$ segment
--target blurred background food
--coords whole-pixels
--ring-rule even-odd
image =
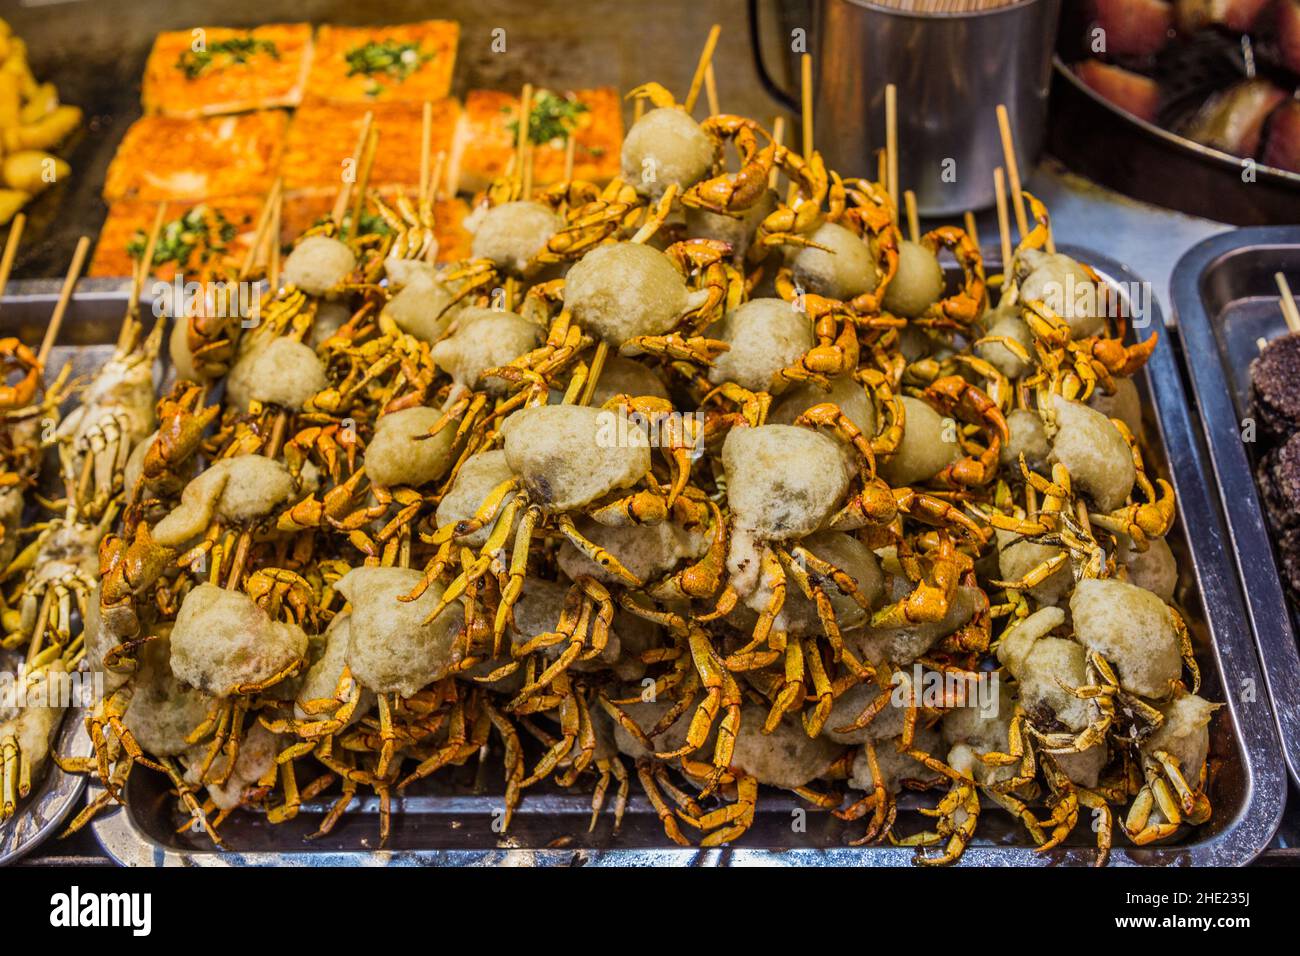
[[[38,81],[30,66],[27,45],[6,20],[0,19],[0,188],[0,226],[7,224],[32,199],[69,174],[72,167],[55,152],[81,124],[82,112],[77,106],[60,104],[59,93],[54,83]]]
[[[1090,89],[1136,118],[1160,126],[1203,145],[1293,173],[1300,173],[1300,104],[1293,95],[1300,80],[1300,0],[1091,0],[1078,8],[1086,22],[1080,34],[1077,16],[1063,30],[1063,51],[1068,57],[1076,48],[1085,56],[1072,62],[1072,69]]]

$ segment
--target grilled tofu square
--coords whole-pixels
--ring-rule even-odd
[[[158,34],[145,67],[142,89],[143,107],[146,113],[187,118],[297,105],[301,101],[312,54],[312,30],[310,24],[271,24],[247,30],[212,27]]]
[[[264,197],[247,196],[208,201],[167,203],[151,273],[157,279],[169,281],[178,273],[197,279],[202,272],[237,266],[244,258],[251,244]],[[158,203],[141,200],[125,200],[111,205],[99,236],[87,275],[98,277],[129,277],[142,255],[156,215]]]
[[[160,200],[193,200],[246,195],[265,195],[278,172],[287,121],[286,113],[276,109],[243,114],[192,119],[155,116],[144,116],[130,127],[119,146],[107,172],[102,196],[110,203],[125,199]]]
[[[455,21],[429,20],[421,22],[381,27],[346,27],[322,25],[317,32],[313,60],[307,83],[307,99],[356,103],[437,100],[449,96],[460,26]]]
[[[352,156],[367,111],[373,112],[373,123],[379,137],[377,150],[369,181],[372,187],[417,187],[419,181],[423,103],[385,102],[367,105],[308,103],[296,111],[287,137],[283,167],[284,186],[288,190],[326,189],[333,194],[341,184],[346,170],[345,163]],[[459,103],[452,98],[432,103],[431,156],[443,150],[450,154],[454,144],[460,113]]]
[[[543,187],[563,180],[565,151],[569,135],[575,138],[574,179],[604,184],[619,174],[623,128],[620,97],[614,88],[606,87],[562,93],[542,89],[534,93],[529,129],[533,150],[533,183]],[[472,192],[485,188],[492,180],[504,174],[516,148],[520,102],[518,95],[496,91],[476,90],[467,94],[465,106],[465,140],[459,165],[461,189]]]

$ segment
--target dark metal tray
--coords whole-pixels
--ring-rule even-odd
[[[636,792],[630,803],[621,833],[614,835],[609,807],[589,834],[589,796],[538,788],[527,793],[506,836],[492,830],[493,815],[501,809],[495,757],[481,769],[469,765],[454,781],[430,781],[394,802],[393,832],[386,849],[378,850],[377,800],[358,802],[329,837],[307,841],[329,807],[329,795],[309,805],[289,824],[273,827],[256,813],[235,813],[221,826],[228,850],[215,850],[204,835],[176,830],[181,823],[163,778],[140,769],[130,777],[127,806],[105,813],[91,826],[107,854],[118,863],[137,865],[720,865],[733,864],[892,866],[910,864],[912,850],[888,846],[852,848],[845,843],[858,832],[823,812],[807,809],[807,829],[796,833],[791,812],[807,805],[785,793],[764,790],[753,828],[730,848],[702,850],[669,845],[649,804]],[[1267,696],[1243,696],[1236,688],[1263,685],[1249,634],[1245,605],[1228,553],[1228,539],[1202,447],[1181,380],[1172,335],[1162,329],[1162,341],[1140,379],[1151,469],[1176,485],[1180,517],[1169,541],[1184,572],[1177,595],[1202,665],[1206,696],[1227,702],[1212,726],[1211,753],[1217,767],[1210,784],[1213,818],[1172,845],[1134,848],[1119,835],[1112,862],[1119,865],[1244,865],[1263,852],[1280,822],[1285,794],[1285,773]],[[1038,855],[1017,823],[997,809],[988,810],[962,865],[1087,865],[1094,861],[1091,831],[1082,825],[1066,846]],[[120,283],[83,283],[69,317],[70,340],[106,342],[113,336],[125,299]],[[0,307],[0,328],[38,328],[55,295],[54,283],[18,283]],[[1138,279],[1120,265],[1090,253],[1079,252],[1122,290],[1137,288]],[[929,826],[915,807],[934,803],[929,795],[923,801],[904,801],[896,832],[909,833]],[[1163,324],[1154,302],[1147,327],[1134,333],[1143,339]]]
[[[1242,441],[1243,420],[1248,416],[1249,364],[1258,353],[1258,340],[1271,338],[1287,330],[1278,306],[1275,272],[1286,271],[1293,284],[1300,279],[1300,227],[1247,228],[1208,239],[1192,249],[1177,263],[1172,280],[1173,303],[1189,357],[1188,366],[1211,455],[1253,626],[1290,773],[1300,785],[1300,657],[1295,636],[1300,632],[1300,608],[1286,599],[1254,479],[1255,447]]]

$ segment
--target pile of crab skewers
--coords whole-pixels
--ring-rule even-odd
[[[389,205],[364,186],[374,131],[367,122],[356,147],[360,184],[345,184],[333,213],[278,262],[278,189],[271,191],[248,263],[226,280],[268,279],[253,316],[211,299],[172,318],[173,382],[146,414],[135,397],[115,407],[97,381],[59,430],[67,528],[93,528],[100,561],[79,641],[48,605],[35,617],[58,641],[14,631],[27,646],[81,647],[106,689],[87,719],[97,756],[81,765],[105,786],[73,828],[116,799],[136,764],[166,773],[191,819],[219,842],[221,821],[241,806],[281,823],[319,796],[334,801],[319,829],[327,833],[362,793],[376,793],[387,838],[392,797],[417,781],[496,753],[503,762],[505,822],[531,787],[591,787],[593,829],[612,786],[617,829],[635,776],[675,843],[738,841],[753,822],[761,786],[780,788],[867,829],[855,841],[943,847],[923,864],[958,859],[988,805],[1011,812],[1042,850],[1061,844],[1089,809],[1104,862],[1116,821],[1135,843],[1166,839],[1207,818],[1208,725],[1212,715],[1173,595],[1178,573],[1165,539],[1176,515],[1171,487],[1144,469],[1134,375],[1156,342],[1124,345],[1124,321],[1107,315],[1105,286],[1088,266],[1055,252],[1046,209],[1015,188],[1020,241],[1013,251],[1003,188],[1003,274],[987,280],[974,236],[954,226],[903,239],[888,155],[878,181],[840,178],[813,149],[810,111],[799,153],[754,121],[718,111],[693,119],[713,40],[683,103],[655,83],[639,88],[619,181],[532,188],[524,133],[512,169],[480,198],[471,260],[434,269],[432,208],[438,177],[426,149],[417,196]],[[902,791],[938,791],[925,832],[894,832]],[[128,316],[119,379],[162,345]],[[384,234],[352,233],[370,209],[388,224]],[[1091,290],[1087,301],[1059,296],[1061,287]]]

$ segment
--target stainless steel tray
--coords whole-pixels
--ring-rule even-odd
[[[11,864],[30,853],[55,833],[80,804],[80,800],[86,787],[86,777],[70,774],[51,764],[11,819],[0,825],[0,866]],[[70,757],[90,757],[93,753],[93,747],[85,728],[81,709],[67,713],[55,743],[58,753]]]
[[[1242,420],[1248,415],[1249,363],[1258,353],[1257,341],[1287,331],[1278,306],[1274,273],[1282,269],[1295,281],[1300,275],[1300,227],[1246,228],[1206,240],[1189,251],[1176,265],[1172,280],[1173,303],[1189,357],[1197,358],[1187,364],[1207,437],[1258,647],[1290,774],[1300,785],[1300,656],[1295,638],[1300,631],[1300,609],[1286,599],[1253,475],[1255,449],[1242,441]]]
[[[377,800],[356,803],[330,836],[308,841],[329,806],[329,797],[306,806],[296,820],[274,828],[254,812],[233,814],[221,828],[229,849],[217,850],[200,834],[176,831],[181,824],[163,778],[140,769],[130,777],[127,807],[106,812],[92,826],[108,856],[127,865],[746,865],[889,866],[910,864],[913,851],[889,846],[854,848],[844,845],[856,833],[826,813],[809,809],[804,832],[791,827],[792,811],[807,805],[787,794],[765,790],[753,828],[732,848],[703,850],[670,846],[646,800],[634,794],[621,833],[613,835],[609,808],[589,835],[589,796],[539,788],[528,792],[505,837],[492,830],[493,815],[501,809],[495,757],[482,768],[468,766],[452,781],[436,780],[394,802],[393,830],[387,849],[377,850]],[[1149,468],[1175,482],[1180,517],[1170,542],[1185,573],[1177,597],[1188,621],[1205,679],[1205,695],[1227,702],[1213,724],[1211,750],[1218,767],[1209,788],[1215,816],[1175,844],[1134,849],[1120,837],[1111,861],[1118,865],[1245,865],[1264,850],[1280,822],[1285,794],[1285,772],[1267,697],[1245,698],[1235,689],[1263,685],[1250,639],[1244,601],[1228,553],[1228,540],[1168,331],[1138,383],[1144,397],[1145,433],[1152,439]],[[962,865],[1087,865],[1094,859],[1089,827],[1080,826],[1068,845],[1037,855],[1019,825],[999,810],[987,812]],[[120,284],[88,284],[74,302],[69,329],[76,340],[108,341],[124,306]],[[55,293],[51,285],[18,283],[0,308],[0,326],[38,327]],[[1138,279],[1121,266],[1087,252],[1079,254],[1125,290]],[[928,825],[914,808],[934,800],[904,802],[896,832],[911,833]],[[1149,326],[1135,334],[1143,338],[1163,324],[1154,305]]]

